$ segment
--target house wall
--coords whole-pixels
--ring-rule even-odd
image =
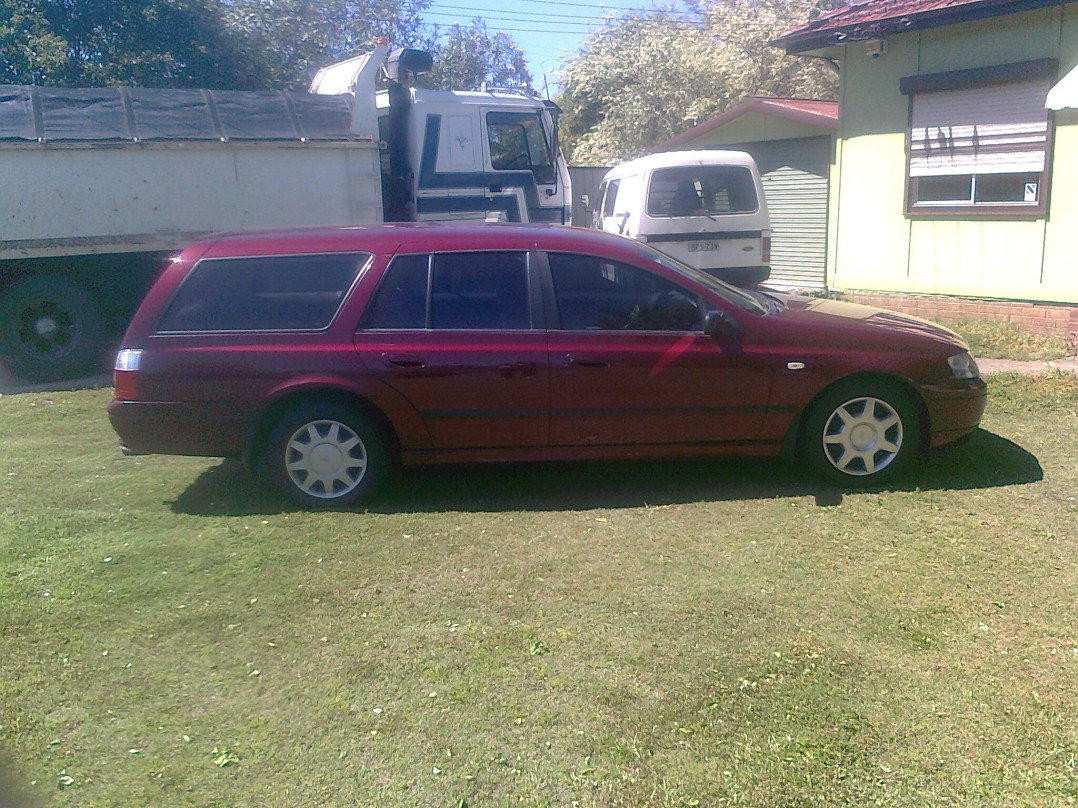
[[[691,142],[680,145],[680,149],[706,148],[720,146],[728,146],[750,142],[806,138],[819,136],[822,132],[819,127],[753,112],[748,112],[717,128],[705,133]]]
[[[973,68],[1044,58],[1058,59],[1060,77],[1078,62],[1078,2],[1063,6],[892,37],[886,53],[875,59],[866,55],[863,41],[843,46],[839,138],[836,150],[836,172],[832,179],[828,269],[829,286],[834,289],[950,295],[981,298],[1078,303],[1078,274],[1075,245],[1078,234],[1078,118],[1072,111],[1056,114],[1048,217],[1001,220],[949,217],[913,220],[905,216],[907,99],[899,90],[899,80],[905,76]]]

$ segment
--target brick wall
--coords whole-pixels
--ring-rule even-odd
[[[876,306],[946,323],[969,319],[993,320],[1013,323],[1032,333],[1062,336],[1072,347],[1078,347],[1078,305],[976,299],[929,295],[896,294],[845,290],[836,293],[841,299]]]

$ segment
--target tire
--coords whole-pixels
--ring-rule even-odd
[[[819,477],[842,487],[864,487],[884,484],[903,474],[919,450],[921,427],[918,412],[908,394],[896,387],[877,382],[855,382],[841,385],[827,392],[812,405],[807,415],[801,438],[801,456]]]
[[[305,404],[286,414],[271,431],[261,461],[267,478],[279,494],[305,507],[312,509],[330,509],[346,506],[369,497],[389,476],[391,463],[386,441],[378,428],[356,411],[337,404]]]
[[[98,303],[86,289],[77,283],[58,275],[27,276],[0,293],[0,354],[10,373],[30,381],[39,382],[66,380],[92,372],[104,372],[107,367],[102,355],[104,340],[104,319]]]

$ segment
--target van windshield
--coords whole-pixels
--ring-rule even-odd
[[[744,166],[716,165],[689,165],[656,169],[651,175],[647,203],[647,214],[652,217],[709,216],[755,212],[759,208],[752,172]]]

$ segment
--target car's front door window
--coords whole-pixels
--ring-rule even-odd
[[[698,297],[666,279],[638,267],[589,256],[551,253],[549,260],[562,330],[581,331],[604,330],[661,331],[681,332],[699,330],[702,326],[702,308]]]

